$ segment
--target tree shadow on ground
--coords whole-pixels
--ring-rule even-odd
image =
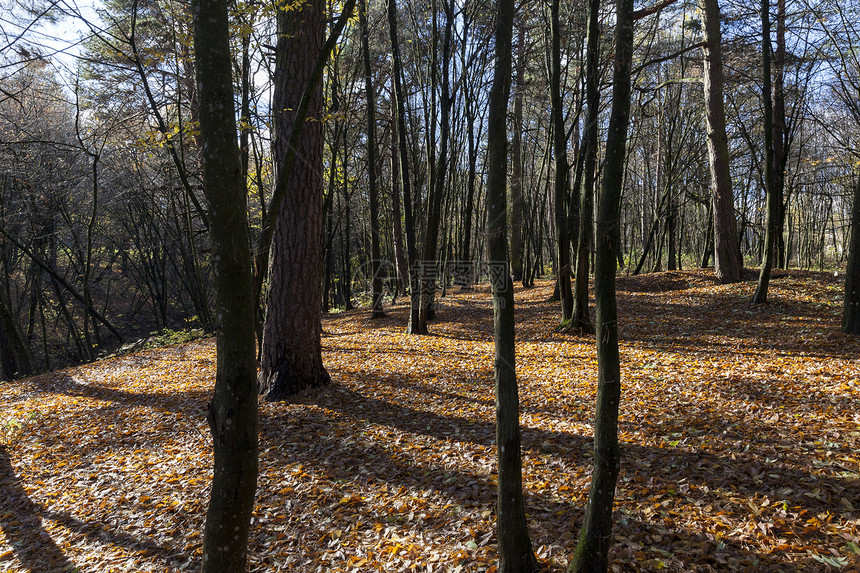
[[[322,469],[331,480],[344,483],[357,477],[394,486],[429,488],[461,503],[493,510],[495,490],[490,466],[476,472],[454,461],[446,466],[411,462],[414,449],[401,450],[395,445],[362,438],[367,425],[387,427],[417,436],[403,441],[432,452],[434,443],[460,443],[486,456],[495,443],[493,422],[440,414],[388,400],[371,380],[363,382],[375,389],[369,396],[364,389],[337,385],[300,398],[299,403],[319,406],[313,410],[296,411],[286,427],[279,426],[278,416],[265,415],[260,428],[265,442],[280,445],[271,463],[297,462]],[[725,450],[713,451],[693,440],[679,446],[663,448],[623,442],[622,479],[619,483],[618,499],[635,499],[637,508],[652,506],[658,511],[689,505],[719,507],[737,523],[761,523],[774,538],[784,537],[803,545],[825,546],[833,542],[822,530],[803,526],[806,518],[825,513],[846,521],[858,517],[841,499],[860,499],[860,481],[828,471],[816,470],[807,463],[760,450],[754,441],[749,451],[728,455]],[[817,570],[819,562],[795,556],[788,562],[778,554],[756,555],[745,542],[726,540],[716,559],[709,561],[706,554],[695,564],[683,560],[684,548],[690,544],[718,544],[712,538],[661,518],[659,526],[649,525],[639,534],[623,523],[617,529],[621,537],[662,531],[661,540],[652,544],[679,557],[692,570],[728,570],[726,563],[762,561],[761,571],[783,571],[789,562],[795,570]],[[529,472],[529,459],[557,463],[564,475],[591,465],[591,438],[567,432],[527,428],[523,430],[524,471]],[[550,496],[526,489],[527,512],[539,523],[573,523],[582,510],[568,498]],[[755,508],[765,498],[783,503],[801,516],[786,516],[776,525],[769,524]],[[339,436],[334,439],[308,447],[315,436]],[[714,432],[719,428],[704,420],[700,430]],[[290,436],[291,443],[284,447],[280,436]],[[380,519],[368,513],[362,519]],[[679,487],[690,489],[677,493]]]
[[[42,526],[43,509],[31,500],[24,489],[20,480],[15,474],[6,446],[0,445],[0,496],[3,500],[2,509],[0,513],[0,527],[18,560],[24,568],[34,573],[47,573],[68,572],[77,567],[64,553]]]

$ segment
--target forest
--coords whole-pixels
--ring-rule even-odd
[[[0,0],[0,473],[0,571],[427,571],[529,573],[540,571],[860,571],[860,483],[858,395],[860,335],[860,3],[834,0],[612,0],[247,1],[243,0]]]

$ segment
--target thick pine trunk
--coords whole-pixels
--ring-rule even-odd
[[[612,529],[612,516],[615,488],[620,466],[620,451],[618,441],[618,415],[621,390],[616,299],[616,253],[620,220],[620,199],[624,178],[626,143],[629,120],[633,37],[633,0],[616,0],[617,17],[612,107],[607,141],[604,174],[598,207],[595,272],[596,312],[596,329],[598,364],[597,397],[594,430],[594,469],[582,528],[570,571],[593,573],[607,571]]]
[[[494,371],[496,398],[496,441],[498,452],[498,501],[497,508],[499,567],[499,573],[531,573],[539,570],[528,533],[523,501],[518,391],[515,368],[515,337],[513,285],[509,271],[507,235],[507,202],[506,197],[507,159],[507,110],[510,91],[512,60],[511,49],[514,6],[513,0],[499,0],[495,32],[496,57],[489,103],[487,176],[487,248],[493,293],[495,354]]]
[[[706,106],[707,142],[711,180],[711,191],[714,209],[713,213],[715,250],[715,274],[721,283],[739,282],[742,278],[742,266],[739,258],[732,186],[729,169],[729,160],[723,92],[723,70],[721,52],[721,37],[719,0],[701,0],[704,25],[704,66],[703,81]]]
[[[256,488],[257,468],[257,396],[254,328],[254,291],[251,269],[251,254],[248,239],[247,205],[237,138],[233,99],[227,4],[224,0],[194,0],[192,7],[197,77],[199,92],[204,187],[209,207],[210,233],[215,264],[216,312],[218,319],[216,380],[214,392],[206,415],[213,435],[214,473],[204,532],[202,570],[207,573],[221,572],[237,573],[245,571],[247,542]]]
[[[269,279],[261,358],[260,391],[267,401],[279,401],[305,388],[327,384],[331,380],[322,363],[320,335],[322,260],[322,125],[319,120],[322,106],[322,89],[316,86],[298,144],[297,157],[291,172],[284,197],[276,216],[269,260]],[[309,0],[298,10],[282,10],[277,13],[278,40],[275,71],[273,105],[275,110],[273,153],[276,175],[284,166],[290,132],[306,84],[312,79],[316,57],[322,50],[325,22],[323,0]]]

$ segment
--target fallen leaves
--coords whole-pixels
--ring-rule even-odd
[[[857,571],[860,567],[860,443],[860,342],[838,331],[841,298],[833,278],[823,273],[795,272],[774,275],[769,305],[754,308],[746,302],[754,284],[716,285],[705,271],[663,273],[618,280],[624,394],[621,414],[622,470],[616,494],[614,568],[619,571]],[[254,571],[385,571],[494,572],[496,567],[492,307],[487,289],[451,293],[439,302],[431,337],[405,335],[405,305],[388,309],[387,319],[371,321],[364,310],[323,317],[324,360],[336,383],[283,404],[261,404],[259,487],[250,543],[250,568]],[[1,386],[0,445],[0,570],[189,571],[199,568],[202,526],[211,475],[211,449],[203,411],[214,379],[214,341],[199,341],[95,363]],[[517,292],[517,369],[520,382],[526,508],[535,549],[548,571],[563,571],[572,552],[589,482],[596,355],[592,339],[555,332],[559,310],[548,302],[551,284]]]

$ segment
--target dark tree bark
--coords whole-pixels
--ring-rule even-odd
[[[767,216],[763,252],[757,287],[752,299],[752,304],[762,304],[767,302],[768,289],[775,256],[776,235],[778,230],[779,214],[781,199],[776,192],[774,172],[774,137],[771,66],[771,46],[769,0],[762,0],[761,5],[762,39],[762,74],[763,82],[762,95],[764,110],[764,145],[765,151],[764,176],[767,210]]]
[[[331,381],[322,361],[320,338],[321,334],[322,214],[322,125],[319,121],[322,107],[322,89],[316,85],[305,116],[313,121],[305,121],[296,151],[297,158],[290,171],[283,199],[277,211],[269,214],[275,217],[268,271],[269,280],[261,357],[260,391],[267,401],[279,401],[305,388],[320,386]],[[322,50],[325,27],[323,0],[308,0],[297,10],[279,10],[277,14],[278,38],[274,79],[274,130],[273,155],[276,182],[286,167],[290,135],[305,88],[313,79],[316,57]]]
[[[612,108],[608,129],[604,174],[598,207],[595,271],[596,315],[596,330],[598,365],[597,397],[594,427],[594,469],[582,528],[570,571],[593,573],[607,571],[612,528],[612,514],[616,484],[620,463],[620,451],[618,441],[618,415],[621,390],[616,299],[616,253],[619,234],[621,192],[624,179],[626,144],[630,110],[631,70],[633,43],[633,0],[616,0],[616,28]]]
[[[787,248],[784,238],[784,232],[787,203],[785,188],[790,136],[787,127],[785,103],[785,91],[784,87],[785,75],[786,43],[786,0],[777,0],[776,49],[773,54],[773,146],[774,152],[773,163],[774,191],[778,206],[778,218],[776,228],[776,265],[781,268],[788,268],[788,257]]]
[[[561,326],[567,327],[573,312],[573,297],[570,278],[571,273],[569,234],[567,220],[568,175],[567,144],[561,88],[561,57],[560,48],[561,36],[559,16],[559,0],[551,0],[551,51],[550,55],[551,65],[550,89],[555,179],[553,188],[554,192],[555,216],[558,264],[557,275],[559,294],[562,309]]]
[[[587,39],[586,85],[587,115],[585,134],[583,145],[583,182],[580,194],[580,220],[576,259],[575,287],[572,319],[569,327],[582,333],[590,333],[594,331],[588,311],[588,287],[591,252],[593,240],[593,203],[595,179],[600,95],[598,74],[600,37],[599,16],[600,0],[590,0]]]
[[[719,0],[701,0],[704,29],[704,69],[703,78],[706,105],[707,141],[711,181],[711,190],[714,208],[713,213],[715,248],[715,274],[722,284],[741,281],[742,265],[738,253],[737,233],[734,212],[734,200],[729,169],[729,160],[723,92],[720,17]]]
[[[409,168],[409,146],[406,133],[405,96],[402,85],[402,64],[397,29],[397,12],[395,0],[388,0],[387,12],[392,53],[393,68],[395,111],[399,144],[399,161],[400,181],[403,193],[403,202],[406,231],[407,255],[409,266],[410,314],[407,332],[411,334],[426,334],[426,329],[421,329],[420,312],[420,289],[419,282],[420,274],[416,257],[416,249],[415,226],[413,214],[413,201]]]
[[[432,179],[431,195],[428,199],[429,213],[424,245],[423,263],[421,286],[421,306],[419,317],[421,331],[427,332],[427,320],[435,317],[432,305],[435,296],[438,246],[442,212],[442,203],[447,179],[449,144],[451,125],[450,118],[453,101],[450,95],[450,66],[454,17],[452,3],[448,0],[443,0],[446,20],[443,42],[443,50],[441,82],[441,126],[439,154],[434,167],[435,173]],[[431,146],[436,144],[431,141]],[[436,17],[434,12],[434,22]]]
[[[523,199],[522,194],[523,182],[522,144],[524,86],[526,65],[525,50],[525,23],[521,17],[518,21],[516,79],[516,88],[514,98],[514,120],[511,152],[512,174],[510,185],[511,195],[511,273],[514,281],[521,281],[523,277],[522,245],[523,209]]]
[[[498,452],[498,501],[497,508],[499,567],[499,573],[531,573],[540,570],[528,534],[522,491],[521,443],[519,423],[519,404],[515,365],[515,338],[513,285],[509,271],[507,232],[507,205],[506,194],[507,162],[507,111],[511,85],[512,57],[511,51],[514,8],[514,0],[499,0],[495,28],[495,45],[496,53],[493,78],[489,102],[487,180],[487,248],[493,292],[495,352],[494,371],[496,398],[496,441]]]
[[[844,332],[856,335],[860,334],[860,178],[854,185],[851,224],[851,235],[845,281],[842,326]]]
[[[369,33],[367,18],[367,0],[362,0],[359,7],[359,17],[361,36],[361,46],[364,65],[365,85],[365,93],[367,109],[368,189],[370,216],[371,248],[372,298],[372,318],[380,318],[385,316],[382,305],[382,281],[380,273],[381,256],[380,251],[379,222],[379,207],[377,183],[377,158],[375,93],[373,86],[368,37]]]
[[[10,379],[16,376],[26,376],[33,373],[33,360],[31,352],[26,340],[22,334],[11,310],[7,305],[4,300],[0,299],[0,363],[0,379]]]
[[[396,120],[396,104],[392,112],[392,119],[390,127],[390,138],[391,145],[390,149],[391,169],[391,189],[393,244],[397,276],[398,290],[404,295],[408,293],[409,266],[403,240],[402,217],[402,198],[400,184],[399,149],[398,138],[398,132]]]
[[[204,532],[202,572],[245,572],[247,543],[257,479],[257,403],[254,316],[254,295],[248,237],[247,206],[240,158],[233,100],[227,5],[225,0],[194,0],[192,4],[194,19],[194,43],[200,107],[200,121],[204,186],[209,208],[210,232],[213,246],[218,327],[217,344],[217,369],[214,393],[208,408],[207,417],[213,436],[214,473]]]

